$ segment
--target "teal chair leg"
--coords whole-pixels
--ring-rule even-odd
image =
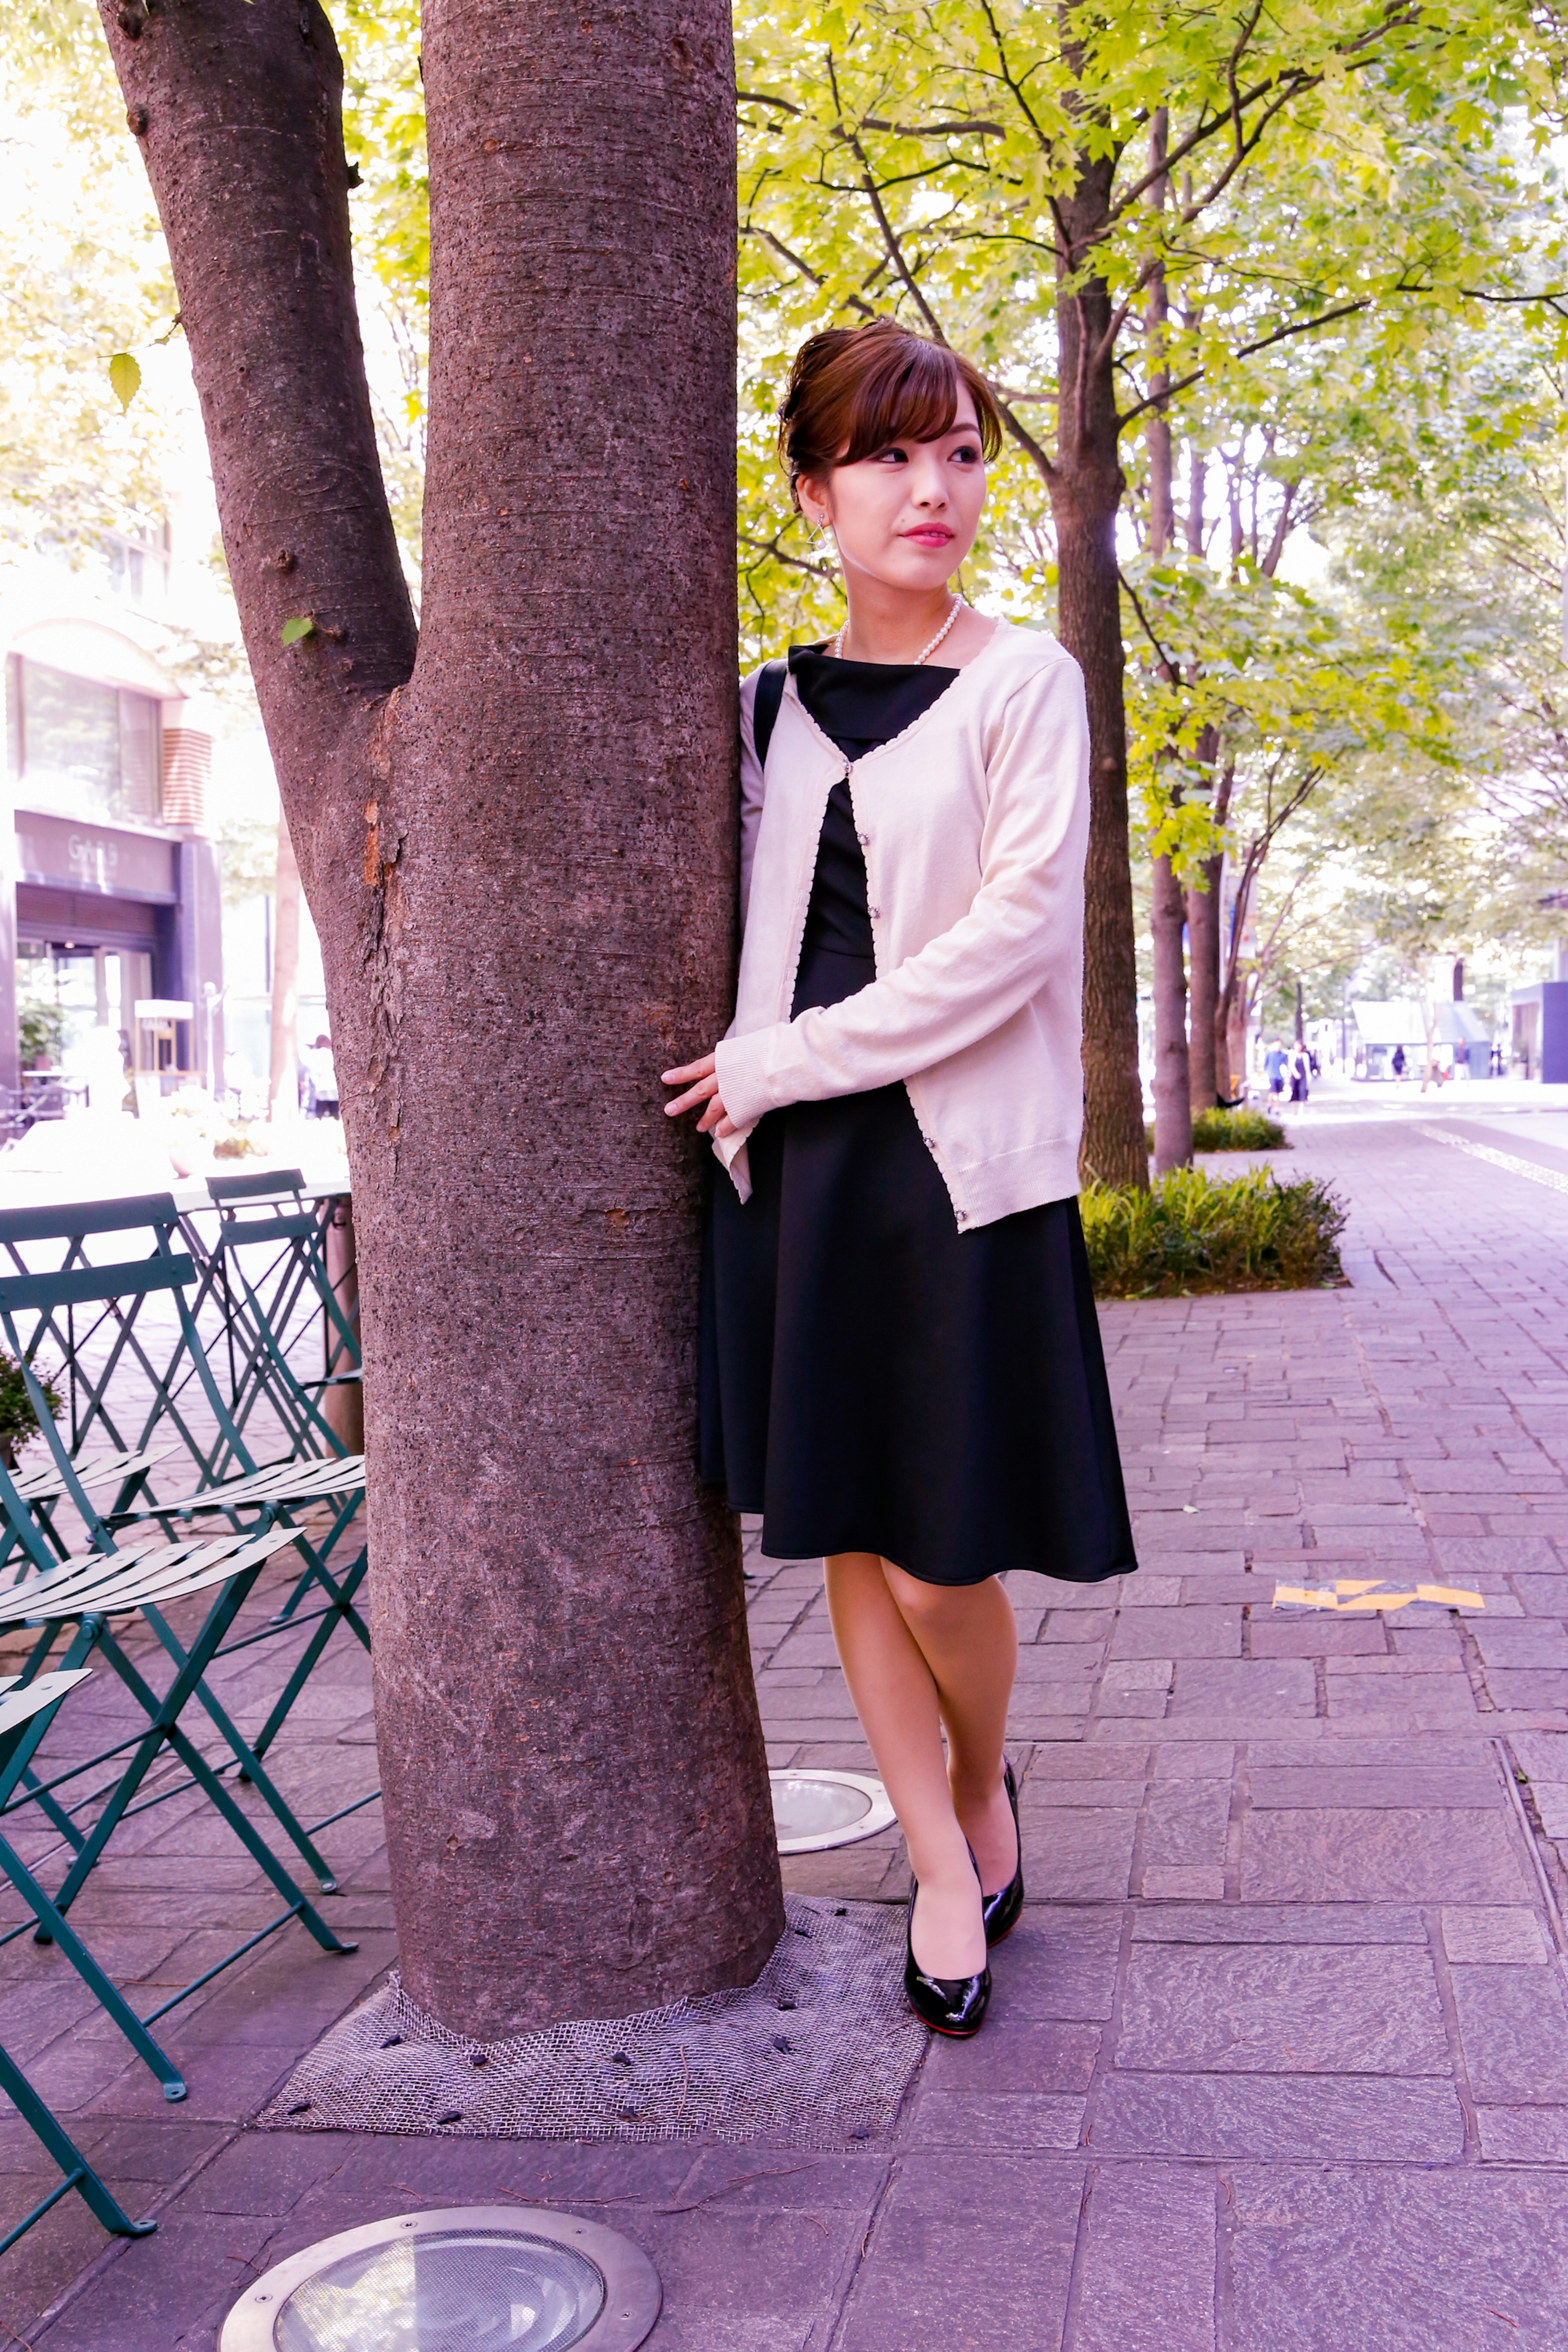
[[[114,2234],[137,2238],[151,2233],[157,2226],[153,2221],[136,2221],[130,2219],[95,2169],[69,2138],[46,2104],[36,2094],[7,2053],[0,2047],[0,2085],[62,2171],[62,2181],[0,2241],[1,2256],[71,2189],[77,2190],[100,2224]]]

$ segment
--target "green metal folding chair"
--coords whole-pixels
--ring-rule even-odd
[[[0,1468],[0,1504],[35,1572],[0,1599],[4,1617],[38,1629],[23,1680],[36,1678],[72,1623],[63,1664],[72,1669],[96,1655],[117,1675],[142,1711],[145,1728],[66,1771],[43,1778],[29,1749],[12,1804],[37,1803],[74,1854],[54,1904],[67,1913],[122,1821],[192,1784],[199,1786],[288,1905],[260,1936],[298,1916],[324,1950],[344,1950],[180,1724],[186,1706],[195,1699],[222,1737],[232,1759],[326,1892],[335,1882],[314,1841],[318,1832],[374,1797],[361,1799],[307,1829],[273,1783],[253,1745],[244,1740],[206,1679],[216,1658],[296,1629],[278,1624],[226,1641],[268,1555],[292,1543],[327,1593],[321,1614],[331,1622],[353,1612],[303,1529],[291,1523],[289,1506],[327,1497],[333,1539],[357,1509],[363,1467],[353,1458],[257,1468],[228,1416],[189,1312],[197,1269],[173,1243],[178,1227],[173,1199],[163,1195],[72,1213],[66,1265],[0,1277],[0,1329],[22,1365],[56,1474],[57,1494],[80,1518],[90,1549],[61,1564],[59,1528]],[[194,1466],[237,1463],[242,1475],[167,1502],[150,1494],[147,1465],[133,1474],[143,1490],[130,1509],[100,1511],[67,1437],[54,1425],[35,1367],[47,1335],[74,1337],[74,1317],[97,1309],[112,1328],[89,1358],[83,1349],[74,1392],[88,1396],[89,1412],[73,1414],[73,1437],[86,1420],[118,1436],[107,1394],[109,1364],[133,1360],[153,1392],[142,1435],[173,1428]],[[110,1618],[138,1613],[174,1663],[174,1681],[161,1696],[150,1685],[113,1632]],[[153,1240],[148,1256],[99,1265],[87,1257],[87,1235],[122,1236],[128,1228]],[[216,1594],[194,1642],[183,1645],[163,1612],[165,1603],[212,1588]],[[178,1333],[152,1351],[148,1300],[172,1302]],[[173,1786],[139,1797],[149,1770],[167,1751],[185,1769]],[[116,1767],[112,1781],[64,1801],[60,1792],[105,1763]],[[176,1534],[176,1523],[196,1515],[221,1514],[228,1528]],[[12,1218],[0,1218],[0,1241],[39,1240],[37,1213],[22,1213],[35,1229],[17,1237]],[[281,1713],[300,1689],[310,1664],[289,1675]],[[217,1964],[227,1966],[261,1938],[254,1935]],[[86,1829],[76,1817],[98,1806]],[[179,1411],[166,1409],[178,1386]]]
[[[346,1565],[328,1565],[361,1507],[363,1461],[339,1452],[258,1466],[220,1390],[195,1320],[198,1308],[219,1295],[210,1265],[201,1270],[178,1244],[185,1227],[170,1194],[68,1208],[0,1213],[0,1246],[17,1271],[0,1279],[0,1328],[21,1363],[52,1461],[10,1479],[58,1556],[68,1548],[52,1516],[58,1501],[73,1504],[89,1542],[110,1549],[115,1531],[153,1518],[172,1538],[177,1522],[201,1513],[223,1510],[237,1527],[244,1513],[296,1525],[295,1508],[326,1503],[327,1524],[300,1532],[301,1573],[277,1620],[234,1640],[236,1649],[264,1643],[284,1629],[313,1628],[251,1748],[253,1759],[265,1757],[340,1624],[368,1650],[370,1633],[355,1600],[369,1564],[363,1540]],[[38,1384],[37,1370],[51,1352],[58,1354],[69,1390],[68,1435],[58,1431]],[[88,1244],[123,1239],[128,1233],[146,1237],[152,1256],[108,1269],[92,1264]],[[153,1494],[151,1472],[177,1473],[182,1460],[194,1486],[167,1503]],[[258,1339],[253,1318],[242,1344],[263,1362],[285,1361],[269,1325]],[[30,1263],[48,1244],[63,1245],[58,1263],[43,1269]],[[34,1566],[45,1565],[44,1555],[17,1530],[15,1535]],[[318,1854],[300,1845],[312,1868],[329,1883]],[[173,1301],[174,1328],[154,1310]],[[106,1438],[116,1451],[100,1455],[89,1450]],[[0,1471],[0,1499],[8,1500],[5,1473]]]
[[[342,1454],[348,1450],[323,1412],[327,1393],[362,1380],[358,1334],[328,1265],[327,1238],[341,1208],[341,1195],[306,1192],[301,1171],[293,1169],[208,1179],[209,1207],[185,1202],[181,1211],[181,1238],[203,1273],[203,1286],[191,1306],[199,1328],[209,1299],[220,1317],[221,1343],[208,1351],[226,1370],[226,1402],[234,1426],[246,1433],[258,1410],[271,1412],[296,1455]],[[308,1348],[314,1354],[319,1324],[325,1366],[320,1377],[301,1370],[299,1359]]]
[[[51,1907],[63,1919],[122,1823],[192,1785],[198,1787],[285,1903],[285,1908],[139,2021],[147,2028],[295,1917],[323,1950],[341,1954],[356,1948],[335,1937],[180,1720],[194,1697],[216,1713],[202,1682],[268,1558],[297,1538],[286,1527],[165,1543],[145,1531],[129,1552],[89,1552],[43,1571],[11,1597],[39,1636],[20,1684],[40,1672],[57,1638],[68,1636],[59,1672],[71,1675],[92,1658],[116,1673],[143,1716],[142,1728],[43,1780],[35,1769],[44,1727],[25,1732],[0,1780],[0,1822],[25,1804],[37,1804],[61,1832],[72,1855]],[[113,1630],[112,1619],[137,1615],[158,1627],[164,1607],[211,1590],[216,1594],[189,1650],[169,1640],[177,1672],[163,1694],[150,1685]],[[109,1780],[68,1810],[60,1793],[107,1763],[117,1767]],[[250,1777],[287,1832],[292,1816],[253,1759]],[[166,1752],[183,1770],[173,1783],[140,1798],[148,1775]],[[97,1814],[84,1831],[73,1815],[93,1806]],[[39,1916],[36,1937],[49,1941],[53,1927]],[[0,1944],[26,1930],[14,1927]]]
[[[165,2097],[173,2102],[185,2097],[185,2084],[177,2069],[146,2029],[163,2011],[154,2011],[152,2021],[140,2020],[0,1829],[0,1869],[26,1905],[44,1939],[55,1945],[163,2086]],[[24,1686],[18,1675],[0,1680],[0,1818],[30,1759],[68,1694],[90,1676],[90,1669],[80,1668],[43,1675]]]

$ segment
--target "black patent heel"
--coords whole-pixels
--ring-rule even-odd
[[[1008,1885],[983,1901],[983,1916],[988,1948],[995,1947],[1012,1932],[1021,1915],[1025,1898],[1021,1841],[1016,1787],[1010,1762],[1005,1759],[1005,1782],[1013,1815],[1016,1840],[1017,1860],[1015,1874]]]
[[[980,2032],[991,1998],[992,1981],[988,1965],[976,1974],[952,1980],[931,1976],[919,1967],[912,1950],[912,1918],[919,1884],[912,1881],[907,1916],[907,1939],[904,1989],[911,2009],[931,2030],[952,2038],[969,2038]]]

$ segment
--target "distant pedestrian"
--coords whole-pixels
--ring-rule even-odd
[[[1265,1056],[1265,1070],[1268,1076],[1270,1095],[1276,1098],[1282,1097],[1288,1058],[1281,1041],[1275,1039],[1271,1044]]]
[[[1406,1057],[1402,1045],[1396,1045],[1392,1058],[1391,1065],[1396,1082],[1403,1083],[1406,1069]]]
[[[1307,1104],[1309,1098],[1309,1063],[1303,1048],[1298,1046],[1290,1059],[1290,1099],[1292,1103]]]
[[[302,1057],[305,1067],[307,1103],[307,1116],[316,1118],[339,1117],[340,1109],[339,1090],[330,1037],[325,1033],[319,1034]]]

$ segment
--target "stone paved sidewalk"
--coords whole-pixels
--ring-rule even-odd
[[[334,1963],[278,1940],[170,2040],[192,2068],[193,2102],[167,2110],[145,2078],[80,2061],[73,2122],[132,2204],[162,2214],[155,2239],[112,2248],[63,2208],[0,2266],[0,2324],[41,2352],[210,2347],[242,2282],[312,2237],[419,2203],[542,2199],[611,2222],[647,2247],[666,2286],[657,2352],[1382,2352],[1568,2347],[1568,2013],[1563,1978],[1568,1839],[1568,1152],[1482,1132],[1435,1103],[1429,1117],[1301,1121],[1293,1168],[1332,1174],[1354,1202],[1346,1292],[1115,1306],[1103,1315],[1144,1569],[1125,1585],[1089,1592],[1018,1579],[1025,1649],[1010,1743],[1022,1777],[1029,1912],[998,1960],[994,2019],[975,2044],[934,2043],[890,2145],[854,2156],[264,2135],[241,2127],[289,2061],[384,1962],[390,1945],[374,1815],[357,1816],[342,1901],[368,1931],[361,1956]],[[759,1684],[774,1761],[867,1762],[833,1654],[814,1563],[768,1563],[752,1555]],[[906,1884],[896,1834],[786,1865],[798,1890],[896,1900]],[[326,1775],[343,1720],[363,1747],[363,1687],[348,1653],[299,1765]],[[0,1956],[0,2039],[48,2029],[55,2012],[14,1945]],[[6,2207],[20,2206],[28,2159],[13,2123],[1,2138]],[[116,1899],[146,1933],[146,1889],[132,1867]],[[63,2054],[51,2085],[69,2109],[74,2085]],[[1465,1148],[1481,1140],[1537,1175]]]

